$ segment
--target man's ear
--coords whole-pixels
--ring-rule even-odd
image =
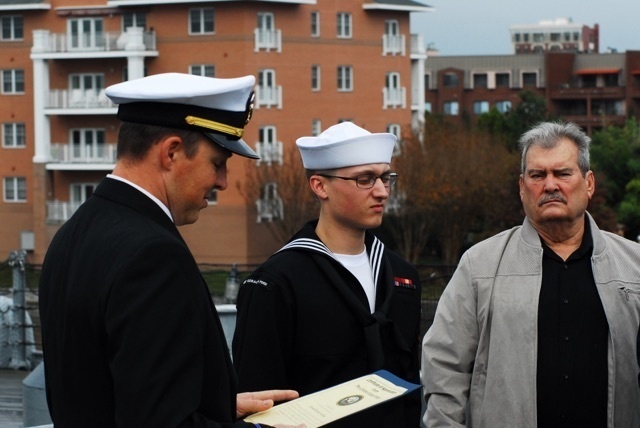
[[[171,135],[164,138],[158,142],[159,149],[160,163],[164,169],[172,169],[173,164],[180,155],[184,153],[184,146],[183,142],[181,138],[175,135]]]
[[[314,193],[319,199],[326,199],[328,196],[326,186],[326,181],[321,177],[317,175],[312,175],[309,179],[309,184],[311,189]]]

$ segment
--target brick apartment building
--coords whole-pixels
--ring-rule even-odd
[[[262,161],[282,163],[283,148],[294,144],[296,137],[315,134],[340,121],[349,119],[373,132],[400,132],[408,127],[419,128],[423,120],[425,51],[420,37],[410,34],[410,12],[432,12],[432,7],[410,0],[199,1],[131,0],[1,0],[0,5],[0,42],[2,87],[0,93],[0,123],[3,129],[0,150],[0,175],[3,197],[0,203],[0,260],[18,248],[28,250],[28,263],[41,263],[52,236],[114,166],[118,125],[116,109],[104,95],[104,87],[123,81],[164,72],[181,72],[220,77],[233,77],[250,74],[257,76],[255,112],[243,138],[262,155]],[[248,201],[237,191],[253,162],[235,156],[229,163],[230,177],[229,190],[215,195],[197,223],[180,229],[200,263],[247,264],[260,263],[282,244],[273,240],[264,223],[280,213],[272,211],[278,191],[264,192],[268,201]]]
[[[609,125],[622,125],[629,116],[640,120],[640,51],[628,51],[623,53],[608,53],[604,54],[565,52],[552,52],[524,55],[459,56],[429,56],[425,66],[425,109],[437,114],[442,114],[473,122],[482,114],[494,108],[503,113],[507,112],[519,102],[519,93],[524,90],[532,91],[545,99],[548,110],[555,115],[578,124],[590,133]]]

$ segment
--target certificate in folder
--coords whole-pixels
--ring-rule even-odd
[[[246,422],[257,423],[263,423],[268,425],[281,424],[297,425],[303,423],[309,428],[316,428],[382,403],[402,396],[420,388],[420,386],[403,380],[385,370],[381,370],[346,382],[275,406],[267,411],[256,413],[244,419]]]

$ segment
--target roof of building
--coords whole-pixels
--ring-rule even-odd
[[[384,10],[395,10],[413,12],[431,12],[436,11],[434,7],[412,0],[371,0],[370,2],[364,3],[363,8],[369,10],[375,9]]]

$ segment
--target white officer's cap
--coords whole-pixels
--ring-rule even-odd
[[[211,140],[226,149],[239,155],[255,159],[260,158],[242,139],[244,128],[252,117],[255,77],[250,75],[236,78],[215,78],[179,73],[162,73],[109,86],[106,90],[106,94],[114,103],[119,104],[117,118],[123,121],[199,131],[206,135]]]
[[[389,133],[372,133],[350,122],[342,122],[327,129],[316,137],[302,137],[297,139],[296,143],[302,157],[304,168],[311,170],[324,170],[376,163],[390,163],[394,147],[397,140],[396,135]]]

